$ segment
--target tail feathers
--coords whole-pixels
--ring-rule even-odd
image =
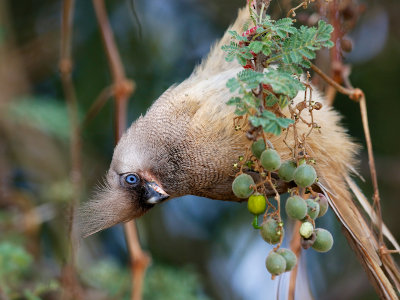
[[[213,46],[208,56],[194,71],[192,76],[197,76],[206,78],[213,75],[232,69],[236,68],[240,66],[236,61],[232,62],[227,62],[225,59],[226,53],[220,48],[224,45],[228,45],[231,40],[231,35],[228,31],[237,31],[240,35],[243,31],[243,28],[246,23],[250,23],[251,20],[249,11],[247,7],[241,8],[238,13],[238,16],[234,24],[229,27],[222,38]]]
[[[381,260],[379,253],[379,248],[377,239],[370,227],[366,222],[357,207],[352,200],[351,195],[347,189],[346,182],[336,180],[333,185],[325,184],[336,194],[334,195],[321,185],[320,186],[329,200],[330,205],[343,226],[345,235],[349,243],[361,262],[371,282],[374,286],[377,292],[382,299],[399,299],[397,294],[399,291],[398,286],[400,285],[398,268],[390,256],[384,255]]]
[[[363,208],[375,226],[378,226],[378,218],[375,212],[366,197],[362,192],[354,181],[348,176],[345,177],[345,178],[348,185],[360,204]],[[398,243],[394,237],[385,224],[383,224],[382,228],[383,234],[397,251],[400,251],[400,247]]]

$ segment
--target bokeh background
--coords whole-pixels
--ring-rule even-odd
[[[62,2],[58,0],[46,1],[0,1],[0,299],[59,299],[61,269],[67,257],[67,208],[71,197],[69,120],[58,67]],[[144,299],[275,299],[278,292],[284,300],[288,274],[272,282],[263,264],[270,248],[251,227],[251,218],[245,204],[220,202],[202,198],[184,197],[158,205],[137,222],[142,245],[153,257],[145,279]],[[173,0],[135,0],[107,1],[107,9],[127,75],[136,82],[137,88],[129,102],[128,118],[131,123],[150,106],[170,85],[184,80],[207,53],[211,44],[220,37],[245,1]],[[367,96],[370,126],[375,152],[385,222],[399,241],[400,224],[398,220],[400,185],[400,127],[398,122],[400,109],[400,3],[396,0],[364,0],[365,9],[356,26],[349,34],[354,43],[353,51],[346,56],[346,62],[352,65],[351,79],[354,85],[362,88]],[[340,226],[330,211],[318,224],[334,233],[335,246],[328,254],[317,254],[310,249],[302,255],[298,299],[307,299],[309,291],[318,299],[378,299],[359,264],[342,235]],[[121,224],[86,239],[80,245],[77,258],[79,279],[85,292],[85,299],[129,299],[130,289],[129,259]],[[112,80],[91,1],[77,1],[74,17],[73,56],[74,63],[73,78],[77,94],[79,114],[81,120],[101,90],[110,84]],[[84,129],[82,135],[83,201],[86,201],[107,170],[113,152],[113,106],[111,101]],[[339,95],[333,104],[344,115],[343,122],[355,140],[365,145],[358,105]],[[365,183],[358,181],[366,195],[372,195],[366,153],[363,149],[360,154],[360,172],[366,179]],[[275,16],[286,15],[287,1],[273,1],[271,10]]]

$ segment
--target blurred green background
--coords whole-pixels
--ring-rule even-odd
[[[60,273],[67,254],[67,207],[71,198],[69,121],[58,69],[62,1],[28,1],[0,1],[0,299],[60,299]],[[156,207],[137,222],[143,247],[152,254],[153,262],[146,275],[144,299],[275,299],[277,291],[285,299],[288,274],[272,282],[264,266],[264,260],[271,247],[263,242],[250,225],[251,219],[244,204],[228,203],[193,197],[186,197],[169,201]],[[150,106],[170,85],[184,80],[207,53],[210,46],[236,17],[237,10],[245,1],[174,0],[139,0],[134,2],[138,20],[134,13],[132,0],[107,1],[107,9],[127,75],[136,82],[137,88],[129,103],[128,119],[131,123]],[[363,89],[367,96],[370,126],[375,152],[384,219],[396,238],[400,238],[400,224],[397,217],[400,188],[400,138],[398,121],[400,109],[400,4],[398,0],[370,1],[362,1],[366,8],[357,25],[350,33],[355,46],[345,60],[353,66],[351,78],[354,85]],[[319,223],[335,234],[334,249],[326,254],[317,254],[311,250],[304,253],[301,262],[298,299],[307,299],[307,274],[311,292],[316,299],[378,299],[359,264],[343,237],[335,216],[331,212]],[[129,299],[130,287],[129,260],[121,224],[81,241],[77,257],[79,277],[85,293],[84,299]],[[74,62],[73,77],[79,104],[79,114],[82,119],[101,90],[110,84],[112,80],[91,1],[77,1],[74,16],[73,57]],[[107,170],[113,152],[113,106],[111,100],[83,131],[83,189],[82,201],[86,201]],[[355,140],[365,145],[358,105],[339,95],[334,106],[344,115],[343,122]],[[366,152],[362,149],[360,173],[367,179],[365,183],[359,182],[366,195],[372,195]],[[286,15],[288,1],[273,1],[271,10],[275,16]]]

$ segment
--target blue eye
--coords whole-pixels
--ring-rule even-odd
[[[139,180],[138,176],[134,174],[128,174],[125,178],[126,183],[128,183],[130,185],[136,184]]]

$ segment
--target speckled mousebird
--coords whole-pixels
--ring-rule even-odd
[[[193,72],[191,76],[180,84],[171,87],[155,101],[146,114],[135,121],[121,138],[114,151],[110,168],[106,176],[105,184],[95,194],[92,200],[86,203],[80,211],[80,226],[83,237],[116,224],[140,217],[153,207],[164,200],[190,194],[220,200],[241,201],[231,192],[231,186],[234,176],[233,164],[251,143],[242,131],[235,131],[233,126],[234,108],[225,104],[232,95],[226,87],[227,80],[235,76],[242,68],[238,63],[225,61],[225,53],[221,50],[221,46],[230,42],[230,34],[226,32],[223,37],[211,50],[208,56]],[[314,113],[314,119],[321,127],[320,132],[316,130],[310,135],[307,141],[308,152],[317,162],[315,167],[321,183],[330,198],[330,205],[342,224],[350,243],[361,258],[371,280],[382,294],[392,299],[395,293],[384,272],[386,268],[378,254],[378,242],[352,200],[345,179],[356,164],[355,155],[358,149],[340,125],[340,116],[329,105],[324,105],[322,109]],[[282,135],[268,137],[284,160],[291,158],[291,153],[284,144]],[[249,18],[247,9],[241,9],[236,22],[228,29],[241,32],[244,24]],[[308,132],[309,128],[300,122],[298,129],[299,134]],[[324,100],[315,90],[314,99],[324,104]],[[301,101],[304,97],[304,92],[299,92],[294,101]],[[290,134],[288,140],[294,139]]]

